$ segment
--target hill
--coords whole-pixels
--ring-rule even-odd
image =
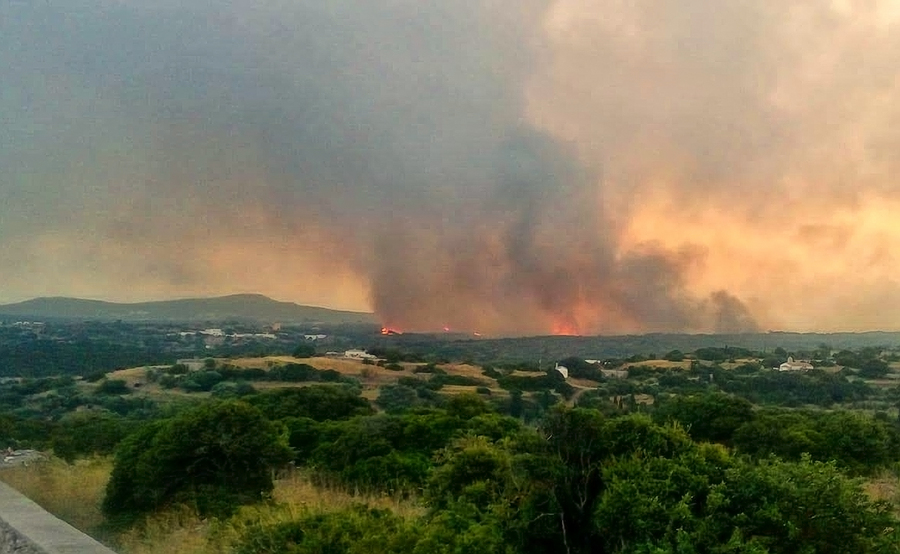
[[[376,323],[372,313],[344,311],[301,305],[290,302],[280,302],[259,294],[238,294],[219,297],[133,303],[119,303],[63,297],[44,297],[13,304],[0,305],[0,318],[10,318],[88,320],[157,321],[213,321],[239,319],[266,322],[339,324],[350,323]]]

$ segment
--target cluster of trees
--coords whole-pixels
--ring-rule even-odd
[[[675,396],[662,403],[653,413],[654,420],[661,423],[675,421],[681,424],[695,441],[715,442],[734,447],[739,452],[759,458],[775,455],[786,460],[800,460],[803,455],[809,455],[812,460],[833,461],[841,468],[854,474],[870,474],[880,469],[889,467],[900,459],[900,427],[897,422],[871,416],[859,411],[792,410],[781,408],[767,408],[757,409],[745,399],[720,392],[707,392],[702,394]]]
[[[125,382],[113,379],[101,381],[94,390],[78,386],[77,382],[71,377],[61,377],[27,378],[0,383],[0,410],[5,416],[18,421],[33,419],[41,420],[49,425],[53,425],[67,414],[80,409],[98,409],[125,416],[141,418],[151,417],[157,412],[157,405],[152,401],[143,397],[129,397],[128,393],[132,392]],[[5,441],[9,445],[33,444],[38,446],[46,444],[46,437],[34,436],[14,431],[4,436],[0,433],[0,441]],[[23,425],[26,430],[35,425],[20,423],[12,428],[17,429]]]
[[[220,391],[232,390],[242,383],[250,383],[259,381],[290,382],[356,383],[354,379],[343,376],[340,372],[332,369],[319,370],[307,364],[299,363],[292,363],[276,365],[267,370],[259,368],[240,368],[227,364],[217,366],[214,359],[212,365],[199,370],[190,371],[183,365],[177,364],[162,372],[149,372],[150,381],[158,381],[163,388],[180,388],[188,392],[214,391],[217,386],[224,383],[231,383],[231,385],[220,387]],[[252,392],[252,387],[243,386],[245,393]]]
[[[0,360],[4,361],[0,367],[0,376],[11,377],[42,377],[58,375],[86,375],[99,370],[107,371],[122,367],[131,367],[166,358],[160,351],[132,345],[125,345],[100,339],[86,339],[75,341],[59,341],[46,338],[33,337],[26,340],[8,340],[0,331]]]
[[[681,427],[656,424],[641,414],[608,419],[594,410],[557,408],[535,429],[504,417],[492,418],[475,402],[469,400],[463,413],[432,412],[385,419],[380,415],[335,426],[293,422],[291,436],[300,463],[326,470],[352,482],[362,481],[372,486],[406,486],[420,491],[428,512],[419,518],[404,518],[385,511],[357,507],[328,514],[311,515],[273,526],[258,525],[245,535],[236,552],[352,552],[645,553],[708,552],[712,553],[895,552],[899,523],[887,505],[868,500],[859,483],[845,476],[835,465],[804,458],[792,463],[772,458],[756,461],[735,455],[722,446],[694,442]],[[416,455],[444,444],[429,457]],[[465,423],[465,411],[478,411]],[[427,448],[410,438],[422,436]]]
[[[732,369],[724,369],[716,365],[706,367],[695,365],[689,369],[660,369],[648,366],[638,366],[628,369],[628,380],[603,379],[600,388],[614,394],[647,394],[657,397],[669,394],[691,394],[716,389],[740,396],[756,404],[796,407],[807,405],[830,407],[836,404],[857,402],[877,396],[877,391],[865,382],[842,373],[832,373],[820,370],[805,372],[781,372],[761,369],[757,363],[746,363]]]
[[[897,433],[894,424],[858,414],[757,410],[743,399],[721,393],[673,399],[660,407],[653,417],[636,413],[607,415],[593,409],[552,406],[535,425],[496,412],[484,398],[465,394],[446,399],[440,407],[419,407],[393,414],[377,413],[355,388],[344,385],[315,385],[248,396],[239,401],[211,401],[171,417],[138,426],[119,446],[103,509],[113,520],[128,523],[146,513],[182,502],[207,515],[229,515],[239,504],[263,500],[272,488],[271,471],[290,461],[326,482],[358,490],[415,495],[427,510],[421,516],[409,517],[359,506],[326,514],[307,514],[282,524],[252,523],[235,548],[235,552],[342,552],[655,553],[894,553],[900,537],[900,522],[887,504],[871,501],[847,471],[863,473],[898,460]],[[786,449],[784,440],[803,434],[819,433],[822,450]],[[82,434],[99,438],[102,420]]]

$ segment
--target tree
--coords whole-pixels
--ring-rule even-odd
[[[129,430],[134,428],[134,424],[107,412],[84,411],[68,414],[59,421],[51,439],[51,445],[55,455],[71,463],[79,456],[95,454],[110,454],[127,434]]]
[[[117,379],[106,379],[97,388],[97,394],[108,395],[118,395],[129,394],[132,392],[126,381]]]
[[[209,391],[217,384],[223,380],[222,375],[216,371],[208,370],[192,372],[180,382],[181,387],[186,391],[190,392]]]
[[[889,372],[889,368],[888,363],[880,359],[871,358],[873,359],[866,359],[859,364],[859,375],[863,376],[863,377],[875,379],[883,377]]]
[[[752,404],[745,399],[722,393],[710,392],[702,395],[677,396],[662,405],[656,415],[660,421],[672,420],[680,422],[695,441],[708,441],[729,443],[737,429],[744,424],[752,420],[753,416]]]
[[[380,407],[389,413],[397,413],[402,412],[419,404],[419,399],[415,389],[407,386],[397,384],[395,385],[386,385],[382,387],[378,397],[375,402]]]
[[[287,444],[286,433],[264,417],[260,411],[241,401],[207,403],[170,419],[150,423],[125,439],[118,450],[102,507],[105,514],[112,522],[127,523],[144,514],[170,504],[183,503],[192,506],[202,515],[228,515],[240,504],[260,500],[273,489],[271,469],[290,460],[291,452]]]
[[[309,358],[315,356],[316,352],[315,346],[306,342],[299,344],[292,353],[293,357],[298,358]]]
[[[887,467],[894,458],[892,445],[896,444],[897,434],[890,425],[867,415],[852,411],[814,412],[764,410],[759,412],[754,420],[742,426],[734,435],[734,443],[738,450],[758,458],[763,458],[773,454],[787,460],[800,460],[803,454],[809,454],[813,460],[826,461],[834,460],[841,468],[859,474],[870,473],[881,467]]]
[[[317,385],[307,387],[278,389],[246,397],[246,401],[257,407],[270,419],[275,420],[290,417],[307,417],[319,421],[349,418],[358,415],[366,415],[374,413],[368,401],[359,395],[359,390],[348,386],[326,385]]]
[[[679,350],[673,350],[664,355],[664,359],[670,361],[676,362],[680,362],[684,360],[685,356],[683,352]]]
[[[244,381],[237,382],[223,381],[225,382],[220,382],[213,386],[211,390],[211,396],[222,399],[237,398],[257,393],[256,389],[249,383]]]
[[[741,527],[744,535],[758,537],[759,543],[773,554],[811,552],[819,554],[868,553],[895,553],[900,529],[887,504],[870,501],[859,481],[849,479],[838,470],[834,463],[812,462],[807,456],[798,463],[771,461],[753,465],[743,464],[728,471],[722,491],[724,501],[717,512],[729,514],[732,523]]]

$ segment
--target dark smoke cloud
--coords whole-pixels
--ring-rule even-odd
[[[579,8],[578,2],[466,0],[452,3],[311,1],[141,2],[126,0],[72,0],[65,4],[8,2],[0,7],[1,86],[0,175],[0,265],[8,299],[39,294],[78,294],[121,299],[258,291],[297,301],[374,309],[387,324],[405,329],[452,328],[497,333],[679,331],[745,331],[759,328],[739,291],[693,286],[711,254],[706,244],[625,243],[624,232],[653,179],[666,175],[696,203],[711,197],[737,198],[725,182],[774,191],[804,128],[773,106],[770,94],[802,49],[783,58],[779,46],[790,39],[783,11],[738,3],[724,10],[697,1],[606,5],[609,17],[624,17],[619,26],[585,18],[568,32],[588,42],[562,43],[548,24],[559,10]],[[838,20],[822,23],[825,30],[844,30]],[[749,206],[760,193],[746,194]]]

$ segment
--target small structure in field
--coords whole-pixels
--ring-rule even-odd
[[[794,361],[793,357],[788,357],[787,361],[781,364],[778,368],[779,371],[808,371],[814,369],[813,365],[807,361]]]
[[[370,354],[363,350],[356,349],[353,349],[345,351],[344,358],[365,360],[376,360],[377,356]]]
[[[554,369],[560,373],[562,375],[564,379],[568,379],[569,373],[569,371],[567,367],[559,365],[560,364],[556,363]]]

